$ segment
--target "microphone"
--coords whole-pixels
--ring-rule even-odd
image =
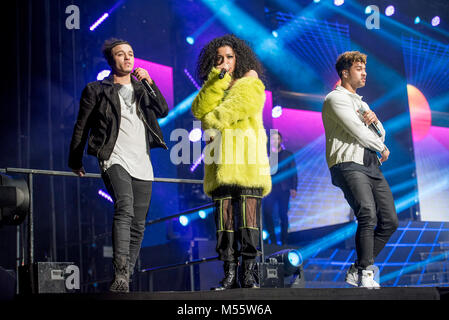
[[[371,123],[368,127],[375,131],[375,132],[380,138],[382,135],[382,134],[379,128],[375,123]],[[359,107],[359,111],[360,111],[363,116],[367,111],[363,106],[362,104],[360,108]]]
[[[223,79],[227,71],[224,67],[222,70],[221,68],[221,71],[218,77],[220,78],[218,79]]]
[[[147,79],[142,79],[141,81],[147,91],[150,95],[151,96],[154,98],[156,98],[156,94],[155,92],[149,83]]]
[[[155,92],[149,83],[147,79],[145,79],[145,78],[141,80],[141,82],[145,88],[148,93],[149,93],[151,97],[156,98],[156,94]],[[135,69],[132,74],[135,76]]]

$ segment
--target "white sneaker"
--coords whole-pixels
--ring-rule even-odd
[[[359,279],[358,270],[354,263],[352,264],[346,273],[345,282],[353,286],[355,286],[357,287],[359,283]]]
[[[378,289],[381,287],[380,286],[374,279],[374,274],[373,270],[362,270],[361,275],[359,275],[359,285],[357,286],[370,289]]]

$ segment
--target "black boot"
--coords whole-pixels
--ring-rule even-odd
[[[224,264],[224,272],[225,276],[223,280],[220,282],[220,286],[216,288],[213,289],[215,290],[224,290],[228,289],[239,288],[238,280],[237,277],[237,273],[238,263],[236,262],[231,262],[225,261]]]
[[[242,287],[245,288],[259,288],[259,285],[256,278],[256,263],[255,259],[247,259],[243,260],[243,272]]]
[[[115,272],[114,280],[110,287],[110,292],[118,292],[125,293],[129,292],[129,266],[128,257],[124,256],[119,256],[114,259],[113,263]]]

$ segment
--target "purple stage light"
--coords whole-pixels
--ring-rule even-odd
[[[172,67],[167,66],[141,59],[135,58],[134,68],[140,67],[146,69],[149,73],[151,77],[157,85],[167,102],[170,111],[174,108],[174,100],[173,77],[173,71]]]
[[[102,80],[110,75],[111,71],[112,70],[103,70],[97,74],[97,80],[101,81]]]
[[[89,29],[90,31],[94,31],[105,19],[109,17],[109,13],[104,13]]]
[[[197,89],[198,90],[202,89],[201,88],[190,73],[189,72],[187,69],[184,69],[184,73],[186,74],[189,79]]]
[[[195,171],[195,170],[199,165],[204,158],[204,154],[202,154],[194,163],[190,169],[191,172]]]
[[[388,16],[392,16],[395,12],[395,7],[393,5],[389,5],[386,9],[385,11],[385,15]]]
[[[100,189],[99,191],[98,189],[98,195],[99,195],[105,199],[112,203],[114,202],[111,196],[106,192]]]
[[[439,16],[435,16],[431,21],[431,25],[434,27],[439,25],[441,21]]]

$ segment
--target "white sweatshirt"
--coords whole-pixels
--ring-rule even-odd
[[[376,123],[382,134],[381,138],[363,122],[363,116],[357,112],[362,106],[365,110],[369,110],[368,104],[362,101],[362,97],[349,91],[341,86],[336,86],[338,87],[327,95],[323,104],[322,115],[323,124],[325,129],[326,143],[326,160],[329,168],[339,163],[346,162],[354,162],[363,165],[364,147],[379,152],[383,151],[385,147],[384,143],[385,139],[385,131],[380,121]]]

